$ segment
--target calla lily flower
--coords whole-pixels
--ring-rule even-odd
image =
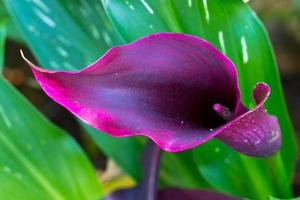
[[[192,148],[215,137],[240,152],[252,156],[267,156],[276,152],[281,144],[281,133],[276,117],[267,114],[264,108],[264,104],[270,93],[270,87],[264,83],[258,83],[253,90],[253,97],[257,105],[249,111],[241,102],[236,69],[233,62],[207,41],[194,36],[176,33],[156,33],[139,39],[129,44],[114,47],[109,50],[94,63],[79,71],[60,71],[44,69],[34,65],[24,57],[31,67],[36,79],[47,95],[91,126],[113,136],[126,136],[143,135],[149,137],[161,148],[168,151],[180,151]]]

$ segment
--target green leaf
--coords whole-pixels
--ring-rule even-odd
[[[100,0],[86,1],[73,0],[71,1],[55,0],[45,3],[46,1],[7,0],[5,3],[12,18],[14,19],[25,39],[42,66],[54,69],[63,69],[67,70],[79,69],[84,66],[89,64],[96,59],[113,44],[120,44],[122,41],[114,31],[104,12]],[[103,151],[107,155],[113,159],[127,172],[136,179],[140,179],[140,155],[145,141],[139,137],[119,138],[115,138],[90,127],[84,126],[89,134]],[[195,187],[203,186],[208,187],[208,183],[202,179],[198,177],[200,175],[194,162],[192,152],[185,152],[176,154],[165,153],[162,163],[161,181],[162,185],[186,186]],[[189,166],[185,163],[190,162]]]
[[[263,26],[251,8],[240,0],[217,0],[213,1],[203,0],[188,0],[184,1],[168,0],[144,0],[138,1],[102,0],[104,7],[110,19],[125,41],[129,42],[147,34],[165,31],[182,32],[192,34],[204,38],[212,43],[232,59],[238,68],[239,76],[239,82],[242,92],[243,102],[251,108],[254,104],[251,95],[254,85],[260,81],[266,82],[272,87],[272,92],[267,104],[269,112],[279,117],[283,135],[283,143],[280,152],[275,156],[264,159],[251,158],[242,155],[217,142],[213,141],[194,150],[195,157],[201,157],[203,162],[197,161],[199,169],[208,182],[221,190],[245,196],[257,198],[264,198],[270,194],[285,197],[290,197],[290,183],[295,166],[296,150],[295,136],[289,118],[283,96],[278,72],[272,49],[267,35]],[[207,149],[216,149],[220,149],[220,155],[215,158],[217,164],[210,165],[211,171],[220,172],[217,184],[215,175],[206,171],[209,162],[214,159],[214,153],[207,153]],[[235,164],[220,166],[221,160],[232,159]],[[249,181],[243,181],[243,187],[233,184],[241,179]],[[241,173],[232,174],[236,167],[240,169]],[[256,181],[262,184],[256,187]]]
[[[11,39],[16,40],[14,41],[22,42],[22,39],[19,33],[16,29],[8,14],[4,5],[4,4],[3,0],[0,0],[0,23],[6,23],[7,35],[8,38]]]
[[[173,186],[187,188],[210,188],[211,186],[200,174],[193,158],[193,153],[192,149],[187,151],[172,153],[174,152],[168,152],[164,151],[164,153],[162,157],[162,161],[161,165],[162,165],[160,172],[160,180],[162,186]]]
[[[101,4],[99,3],[92,5],[95,0],[88,4],[83,1],[76,0],[70,1],[54,0],[45,2],[41,0],[30,1],[22,0],[6,0],[4,1],[8,11],[18,27],[24,39],[37,57],[40,64],[46,67],[54,69],[70,69],[68,70],[80,69],[88,63],[95,61],[100,55],[106,51],[109,46],[106,42],[115,42],[116,36],[112,29],[107,29],[110,27],[105,19],[100,18]]]
[[[194,150],[195,159],[199,167],[199,169],[203,175],[213,187],[225,192],[229,192],[239,196],[247,197],[253,199],[265,199],[270,194],[275,193],[274,188],[272,188],[272,184],[270,183],[269,174],[267,166],[260,162],[255,158],[253,158],[242,155],[237,156],[235,152],[224,144],[219,141],[214,139],[200,146]],[[282,187],[286,187],[289,185],[282,185]],[[202,155],[204,151],[207,155]]]
[[[7,200],[24,199],[38,200],[43,199],[55,199],[59,200],[68,199],[89,199],[93,200],[99,197],[102,193],[94,170],[79,146],[63,131],[55,126],[47,120],[8,83],[0,76],[0,177],[0,197]]]
[[[0,195],[1,199],[11,200],[22,199],[38,200],[42,199],[49,200],[54,199],[58,200],[71,199],[77,200],[88,199],[94,200],[103,193],[97,179],[95,172],[82,151],[75,141],[71,138],[63,131],[44,118],[34,107],[7,82],[0,75],[0,176]],[[3,41],[2,36],[0,33],[0,40]],[[0,56],[3,60],[3,52]],[[1,26],[0,32],[3,30]]]

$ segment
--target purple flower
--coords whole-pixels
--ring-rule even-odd
[[[28,61],[38,82],[46,93],[55,101],[65,107],[89,125],[113,136],[123,136],[144,135],[150,138],[163,149],[170,151],[181,151],[194,147],[215,137],[242,153],[253,156],[266,156],[275,153],[281,145],[280,129],[276,117],[268,115],[264,108],[264,104],[270,93],[270,88],[265,83],[259,83],[255,86],[253,94],[256,105],[253,109],[249,110],[243,106],[240,100],[240,91],[238,85],[236,67],[227,57],[206,41],[190,35],[175,33],[158,33],[144,37],[126,45],[113,47],[94,63],[83,69],[75,72],[47,70],[37,67]]]

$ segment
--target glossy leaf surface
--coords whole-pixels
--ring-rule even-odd
[[[118,39],[104,17],[103,20],[90,20],[96,18],[100,19],[101,7],[100,3],[92,5],[86,1],[61,1],[57,0],[51,1],[41,1],[9,0],[4,2],[11,16],[18,26],[20,31],[28,45],[30,46],[34,53],[38,55],[37,58],[44,66],[55,69],[63,64],[65,68],[70,70],[82,67],[87,63],[91,63],[98,57],[115,41],[114,38]],[[88,20],[90,23],[83,23]]]
[[[7,34],[7,38],[20,42],[22,41],[22,39],[14,24],[9,16],[9,15],[4,4],[4,1],[2,0],[0,0],[0,23],[6,23]]]
[[[42,116],[8,83],[0,77],[0,110],[1,114],[0,125],[0,195],[2,199],[92,199],[98,198],[102,193],[95,173],[84,154],[76,143],[64,132],[56,127]]]
[[[264,198],[266,195],[275,193],[281,196],[290,196],[289,185],[294,169],[296,153],[296,145],[292,127],[290,123],[282,93],[276,65],[271,46],[267,35],[261,23],[251,8],[246,4],[239,0],[217,1],[209,1],[205,0],[199,1],[188,0],[184,1],[157,1],[151,0],[138,2],[130,0],[124,2],[119,0],[102,1],[106,11],[111,20],[126,42],[130,42],[144,35],[156,32],[167,31],[183,32],[196,35],[208,40],[230,57],[237,66],[239,74],[239,82],[242,92],[243,102],[248,106],[253,107],[254,104],[250,97],[251,91],[254,85],[259,81],[263,81],[269,84],[272,89],[271,96],[267,103],[267,107],[269,112],[278,116],[283,134],[283,144],[280,153],[273,157],[265,159],[255,159],[242,156],[235,152],[228,154],[228,147],[220,145],[214,142],[209,143],[210,149],[220,148],[220,159],[224,160],[230,155],[242,162],[233,165],[226,165],[226,167],[219,165],[210,165],[212,171],[223,171],[221,175],[219,185],[215,185],[213,181],[214,177],[210,174],[204,172],[205,165],[198,162],[199,168],[203,175],[211,184],[216,186],[220,189],[226,191]],[[201,157],[204,164],[212,158],[212,155],[204,151],[209,148],[200,146],[195,152],[195,157]],[[247,179],[251,181],[245,183],[245,189],[238,192],[236,190],[227,188],[228,183],[238,182],[242,179]],[[242,174],[227,174],[236,166],[243,170]],[[264,187],[256,188],[254,187],[256,180],[260,180]],[[251,194],[247,188],[252,187],[257,191]],[[251,172],[247,170],[251,168]]]

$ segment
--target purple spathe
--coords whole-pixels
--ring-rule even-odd
[[[206,41],[190,35],[175,33],[157,33],[139,39],[129,44],[111,48],[108,52],[91,65],[77,72],[47,70],[39,68],[28,61],[38,82],[46,93],[54,100],[65,107],[88,124],[111,135],[116,136],[144,135],[150,138],[162,148],[168,151],[180,151],[191,148],[204,142],[215,136],[222,141],[243,153],[254,156],[266,156],[274,153],[281,146],[280,130],[276,118],[265,113],[263,106],[270,91],[269,87],[263,83],[259,83],[254,91],[254,97],[257,103],[256,107],[249,111],[241,104],[237,78],[237,73],[234,65],[227,57]],[[228,111],[231,115],[224,117],[217,111],[218,107]]]

